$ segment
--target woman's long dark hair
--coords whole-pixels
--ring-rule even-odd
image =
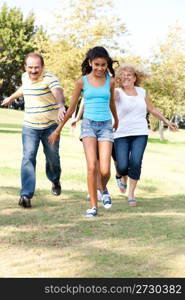
[[[91,61],[97,58],[102,58],[106,59],[108,66],[108,71],[112,74],[113,78],[115,76],[115,72],[113,68],[113,63],[117,62],[118,63],[117,61],[113,61],[109,54],[105,48],[100,46],[96,46],[96,47],[89,49],[87,53],[86,52],[86,57],[82,63],[81,65],[82,75],[84,75],[88,74],[92,71],[92,67],[89,64],[89,60]]]

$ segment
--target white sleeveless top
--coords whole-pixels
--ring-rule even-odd
[[[116,90],[119,96],[115,102],[119,121],[118,128],[114,133],[114,139],[121,137],[130,136],[144,135],[148,135],[148,126],[146,118],[147,111],[146,100],[145,102],[146,93],[145,89],[135,86],[136,91],[137,95],[135,96],[130,96],[125,93],[122,88],[116,88]]]

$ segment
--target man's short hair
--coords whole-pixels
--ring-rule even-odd
[[[42,67],[43,65],[44,67],[44,60],[42,56],[42,55],[39,54],[34,52],[32,52],[28,53],[25,57],[24,62],[26,65],[26,62],[29,57],[38,58],[40,59]]]

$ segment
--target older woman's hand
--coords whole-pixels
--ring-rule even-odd
[[[174,123],[169,121],[167,125],[168,125],[169,128],[173,131],[177,131],[178,129],[178,125]]]

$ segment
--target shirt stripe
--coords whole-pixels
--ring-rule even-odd
[[[24,94],[24,98],[26,96],[35,96],[33,97],[42,96],[47,94],[51,94],[51,92],[45,92],[47,93],[37,94]]]
[[[56,87],[62,88],[59,81],[57,77],[50,73],[45,70],[41,77],[36,81],[31,81],[27,73],[24,73],[22,77],[22,82],[23,94],[25,103],[25,107],[24,124],[28,124],[32,127],[37,129],[42,128],[47,128],[49,124],[53,124],[57,122],[58,108],[55,98],[51,91],[51,88]]]
[[[53,106],[56,106],[58,104],[55,103],[53,104],[46,105],[40,106],[39,106],[27,107],[29,106],[25,107],[25,109],[28,109],[41,108]]]
[[[39,111],[27,112],[27,111],[24,113],[29,114],[33,114],[42,113],[46,113],[51,111],[58,110],[58,108],[54,109],[52,109],[43,111]]]
[[[35,122],[25,121],[27,123],[40,125],[39,124],[45,125],[43,124],[48,124],[54,121],[41,122],[37,122],[39,123]]]

